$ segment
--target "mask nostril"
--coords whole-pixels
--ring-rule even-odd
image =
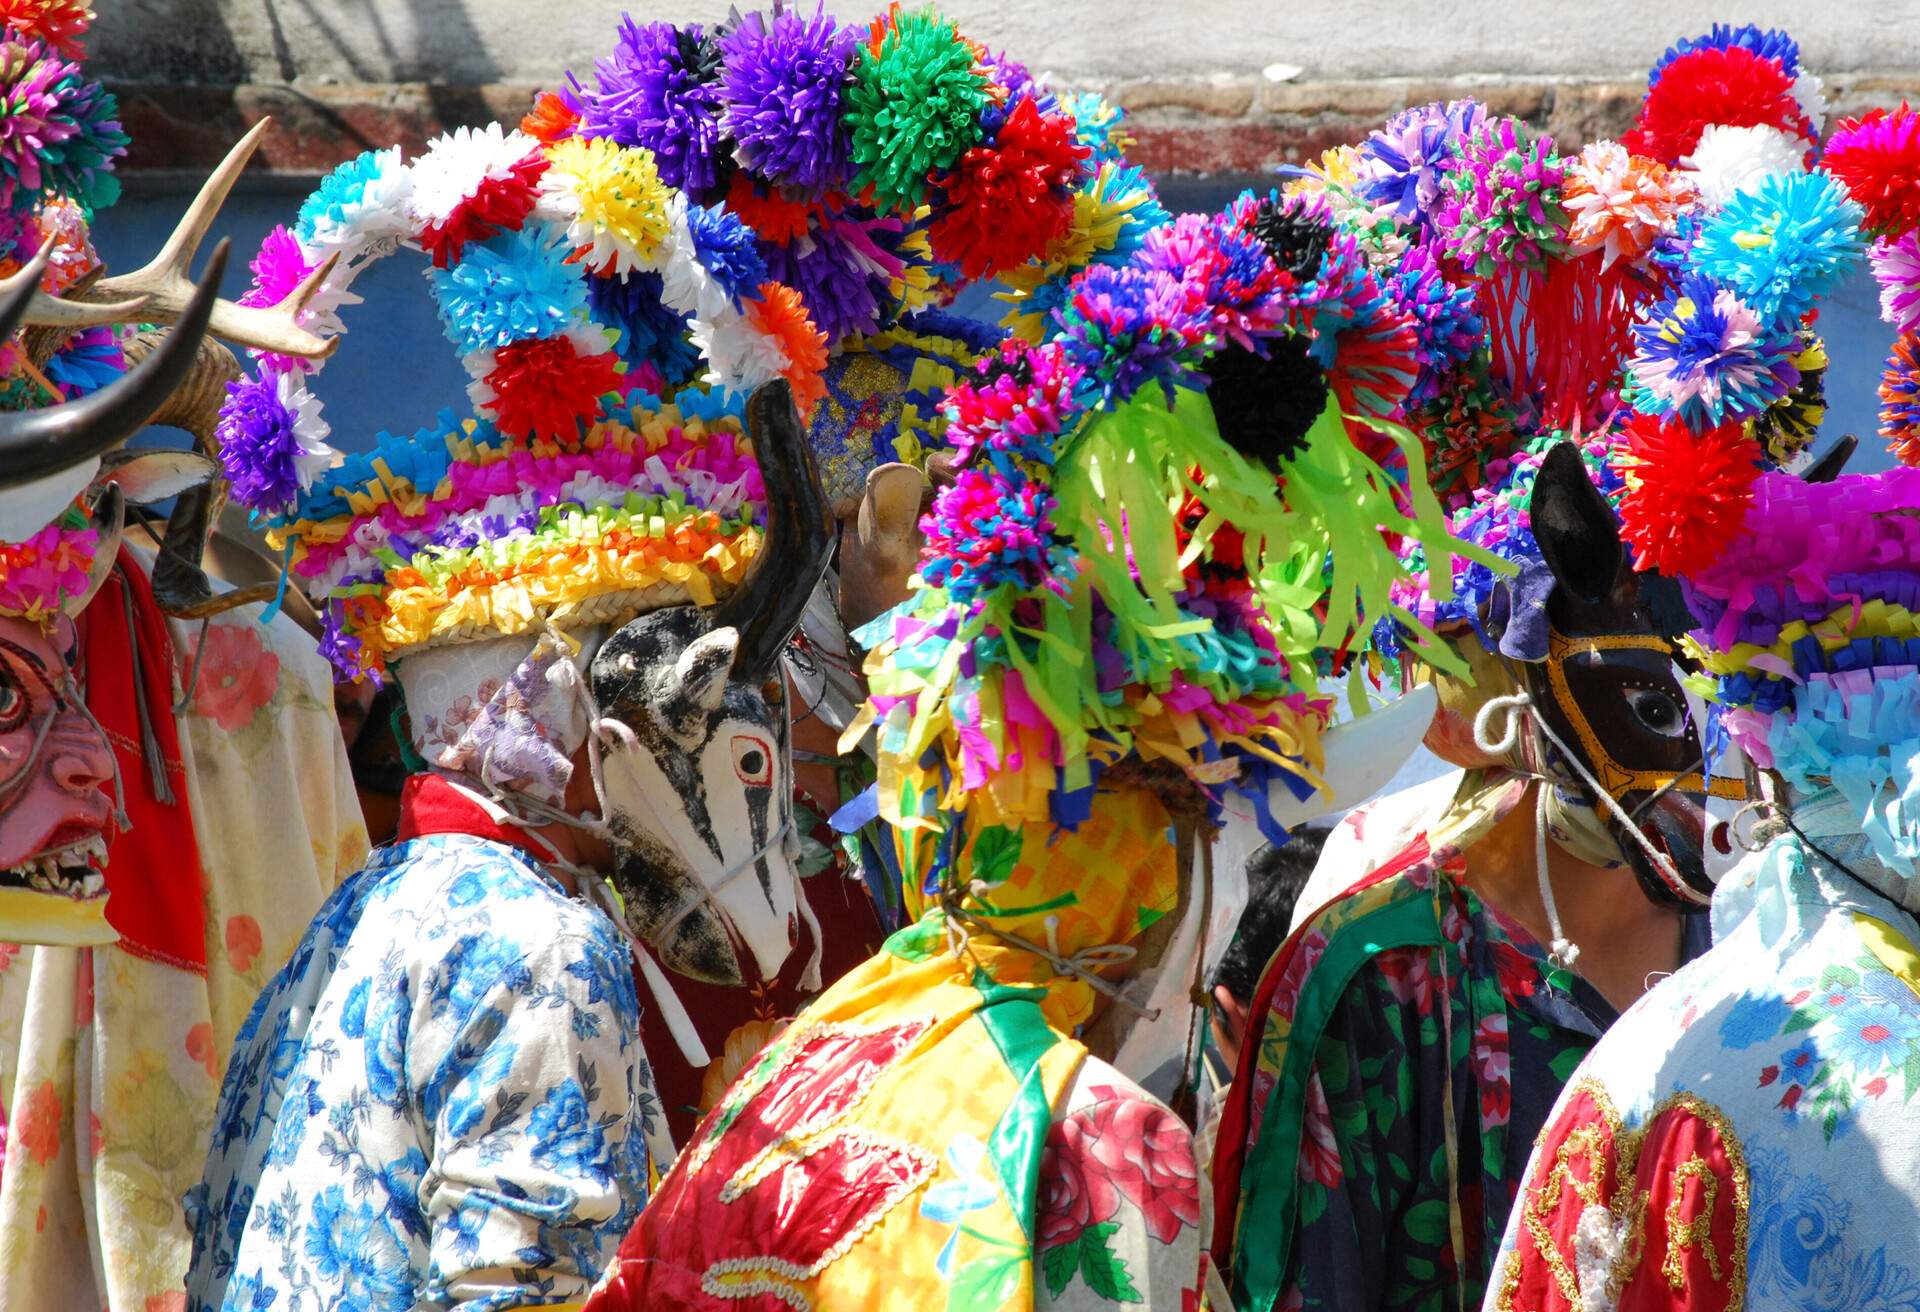
[[[1710,842],[1715,852],[1722,856],[1731,855],[1733,850],[1730,824],[1724,820],[1713,825],[1710,835]]]

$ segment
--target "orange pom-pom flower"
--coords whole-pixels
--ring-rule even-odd
[[[1881,402],[1879,430],[1897,459],[1905,465],[1920,466],[1920,334],[1906,333],[1897,339],[1883,374],[1878,391]]]
[[[822,376],[827,360],[826,335],[814,326],[798,293],[783,284],[769,281],[760,285],[760,299],[746,304],[745,313],[752,327],[781,346],[789,362],[783,374],[792,389],[796,406],[803,418],[810,416],[813,406],[826,394]]]
[[[521,131],[548,145],[574,135],[580,122],[580,115],[567,98],[556,92],[548,91],[538,95],[532,108],[521,120]]]
[[[61,58],[72,61],[83,59],[85,54],[83,38],[95,16],[87,0],[0,0],[0,23],[9,35],[22,39],[38,41],[50,46]]]
[[[1730,423],[1693,435],[1682,422],[1637,415],[1626,428],[1626,446],[1613,459],[1626,487],[1620,505],[1623,538],[1633,548],[1635,569],[1654,570],[1670,578],[1714,563],[1744,526],[1761,460],[1760,448],[1741,423]]]

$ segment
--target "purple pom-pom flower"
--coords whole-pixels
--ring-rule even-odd
[[[1882,239],[1873,246],[1871,254],[1872,268],[1880,289],[1881,317],[1902,333],[1909,333],[1920,327],[1920,231],[1909,231],[1896,240]]]
[[[877,329],[891,291],[892,279],[901,269],[901,262],[873,240],[872,231],[896,231],[900,225],[898,220],[861,220],[831,214],[815,222],[805,237],[784,245],[762,242],[760,247],[770,278],[798,291],[831,350],[845,335]]]
[[[1424,229],[1431,227],[1442,200],[1442,177],[1459,152],[1460,144],[1485,124],[1485,109],[1478,101],[1465,99],[1444,105],[1436,103],[1404,110],[1363,141],[1359,148],[1361,178],[1358,190],[1367,203],[1401,223]]]
[[[289,509],[319,474],[330,466],[337,452],[326,443],[331,428],[320,414],[320,404],[295,374],[263,370],[259,376],[230,383],[216,431],[222,461],[236,501],[252,509],[271,513]]]
[[[588,137],[609,137],[622,146],[643,146],[654,154],[660,178],[669,186],[699,194],[715,186],[722,154],[720,120],[722,106],[720,48],[698,23],[679,28],[663,22],[641,24],[625,17],[613,53],[595,62],[595,91],[575,88],[584,113],[579,134]]]
[[[1385,290],[1394,304],[1414,320],[1420,368],[1407,402],[1409,406],[1435,398],[1447,374],[1467,360],[1483,338],[1484,323],[1476,308],[1473,286],[1453,286],[1446,281],[1429,243],[1413,245],[1385,277]]]
[[[1085,371],[1086,405],[1099,404],[1111,409],[1125,403],[1150,382],[1159,382],[1171,403],[1176,387],[1198,385],[1194,372],[1207,338],[1207,320],[1203,310],[1190,304],[1184,286],[1166,274],[1133,266],[1119,267],[1095,265],[1076,279],[1067,305],[1056,314],[1070,359]]]
[[[810,20],[794,10],[776,9],[771,18],[758,13],[746,15],[723,39],[725,126],[735,139],[738,156],[745,166],[770,182],[818,195],[841,186],[850,176],[847,135],[841,124],[842,100],[859,34],[853,29],[840,27],[820,8]]]

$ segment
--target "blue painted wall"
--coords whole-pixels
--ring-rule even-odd
[[[464,415],[466,376],[439,327],[419,256],[401,255],[376,264],[355,286],[367,303],[346,312],[349,330],[318,384],[339,448],[365,449],[379,430],[408,431],[428,423],[440,408],[451,406]],[[1860,436],[1862,450],[1852,467],[1857,470],[1884,468],[1891,462],[1875,433],[1878,375],[1892,343],[1892,329],[1878,319],[1877,293],[1871,277],[1863,273],[1827,303],[1820,325],[1833,361],[1827,382],[1829,412],[1821,444],[1846,431]],[[102,221],[96,243],[112,269],[130,270],[157,248],[192,195],[193,185],[134,179],[125,198]],[[247,284],[245,265],[273,224],[291,220],[312,181],[275,179],[256,184],[229,199],[212,236],[233,239],[235,259],[227,275],[227,295],[239,296]],[[1170,210],[1218,207],[1239,190],[1239,181],[1179,181],[1167,183],[1162,195]],[[990,315],[987,293],[977,292],[962,300],[961,311]]]

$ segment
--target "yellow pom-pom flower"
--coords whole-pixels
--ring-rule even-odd
[[[549,167],[541,182],[542,204],[569,220],[569,237],[584,264],[597,275],[623,275],[635,269],[655,270],[665,251],[663,246],[671,230],[669,210],[672,191],[661,181],[652,152],[640,147],[622,147],[607,139],[571,137],[548,148]]]

